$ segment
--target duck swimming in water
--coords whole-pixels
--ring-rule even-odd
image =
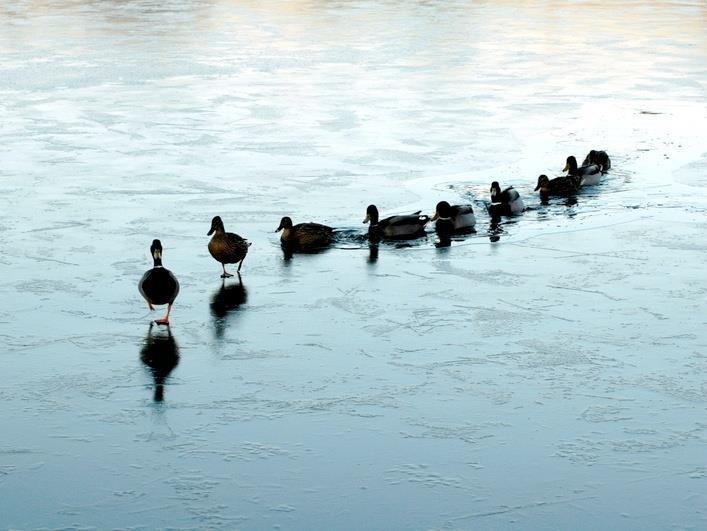
[[[145,272],[138,285],[140,292],[147,302],[150,310],[154,310],[154,306],[167,304],[168,306],[166,315],[161,319],[155,320],[155,324],[165,325],[169,325],[169,318],[173,303],[179,293],[180,287],[179,283],[173,273],[162,266],[162,246],[160,240],[156,239],[152,242],[150,249],[153,259],[154,267]]]
[[[376,205],[369,205],[366,212],[366,216],[362,223],[370,223],[369,230],[369,238],[375,239],[380,238],[401,239],[416,238],[424,235],[424,227],[430,220],[429,216],[421,215],[419,211],[409,215],[400,215],[392,216],[379,220],[379,213]]]
[[[540,175],[535,190],[540,192],[540,195],[545,197],[553,195],[558,196],[568,196],[576,194],[579,188],[579,182],[571,177],[558,177],[551,180],[545,175]]]
[[[436,221],[436,227],[438,231],[451,232],[467,231],[474,228],[476,221],[472,205],[457,205],[451,206],[447,201],[440,201],[436,206],[436,211],[430,221]]]
[[[606,173],[611,167],[611,163],[610,159],[608,155],[605,151],[597,150],[591,150],[587,155],[584,160],[582,166],[586,166],[592,164],[599,164],[602,169],[602,173]]]
[[[212,220],[211,227],[206,236],[214,234],[208,245],[208,249],[213,258],[221,263],[223,272],[220,278],[226,278],[234,276],[225,270],[225,264],[232,264],[239,263],[237,272],[240,272],[242,264],[247,254],[250,243],[245,239],[235,233],[225,232],[224,224],[220,216],[215,216]]]
[[[565,167],[563,170],[568,172],[567,176],[577,181],[579,187],[586,185],[598,185],[602,174],[602,168],[600,164],[593,163],[579,167],[577,166],[577,162],[575,156],[568,156]]]
[[[309,251],[320,249],[327,246],[332,242],[334,229],[324,225],[316,223],[303,223],[294,225],[290,217],[284,216],[275,232],[283,231],[280,238],[282,245],[292,250]]]
[[[501,191],[500,185],[497,181],[493,181],[490,189],[491,203],[488,207],[489,214],[493,217],[518,215],[526,209],[524,203],[518,192],[511,186]]]

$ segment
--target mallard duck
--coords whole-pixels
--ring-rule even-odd
[[[600,164],[591,164],[578,167],[576,159],[574,156],[569,156],[566,161],[566,167],[562,170],[568,172],[567,176],[578,182],[578,187],[586,185],[598,185],[602,174],[602,169]]]
[[[440,201],[436,206],[436,211],[430,221],[436,221],[436,226],[438,230],[447,231],[462,231],[471,229],[475,226],[476,221],[472,205],[457,205],[451,206],[447,201]]]
[[[608,155],[605,151],[597,150],[591,150],[586,156],[582,165],[585,166],[592,164],[599,164],[602,169],[602,173],[606,173],[611,167],[611,163],[610,159]]]
[[[567,196],[575,194],[578,190],[579,183],[574,179],[570,177],[558,177],[551,180],[545,175],[540,175],[536,186],[535,191],[539,191],[541,196],[548,196],[552,195]]]
[[[290,248],[304,251],[317,249],[328,246],[332,242],[333,234],[333,228],[317,223],[303,223],[294,225],[290,217],[284,216],[275,232],[283,231],[280,238],[283,246]]]
[[[208,249],[213,258],[221,263],[223,271],[221,278],[228,278],[234,276],[225,270],[225,264],[232,264],[239,263],[237,272],[240,272],[242,264],[247,254],[250,243],[245,239],[235,233],[225,232],[224,225],[220,216],[215,216],[212,220],[211,227],[206,236],[214,235],[208,245]]]
[[[179,293],[180,287],[179,283],[173,273],[162,266],[162,246],[160,240],[155,239],[152,243],[150,249],[154,264],[153,268],[145,272],[139,283],[139,291],[147,302],[150,310],[154,310],[154,305],[162,305],[167,304],[168,306],[166,315],[161,319],[155,320],[155,323],[162,325],[169,325],[169,318],[173,303]]]
[[[491,185],[490,191],[491,203],[488,207],[489,214],[495,217],[500,216],[510,216],[522,213],[525,209],[524,203],[518,192],[511,186],[502,191],[498,182],[494,181]]]
[[[369,237],[381,237],[395,239],[414,238],[424,235],[424,228],[430,219],[428,215],[420,215],[421,210],[409,215],[398,215],[379,220],[379,213],[376,205],[369,205],[366,212],[366,216],[362,223],[370,223],[369,232]]]

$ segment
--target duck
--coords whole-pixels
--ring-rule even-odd
[[[429,221],[436,221],[436,227],[439,232],[440,230],[450,232],[470,230],[475,226],[476,221],[472,205],[456,205],[452,206],[446,201],[440,201],[436,206],[435,213]]]
[[[153,268],[145,272],[140,281],[138,287],[141,294],[147,302],[150,310],[154,311],[154,305],[168,305],[166,315],[161,319],[155,320],[155,323],[161,325],[169,325],[169,318],[174,301],[178,295],[180,290],[180,286],[178,281],[172,272],[162,266],[162,245],[159,239],[155,239],[152,243],[150,250],[153,260]]]
[[[502,191],[500,185],[497,181],[493,181],[490,189],[491,203],[488,207],[489,214],[493,217],[504,216],[510,216],[522,213],[525,209],[524,203],[518,192],[511,185]]]
[[[568,156],[565,167],[563,170],[568,172],[567,176],[577,181],[579,187],[587,185],[594,185],[599,184],[602,173],[602,168],[600,164],[593,163],[579,167],[577,166],[577,162],[575,156]]]
[[[321,249],[331,244],[333,237],[333,233],[334,229],[328,226],[316,223],[301,223],[294,226],[291,217],[284,216],[281,220],[279,225],[275,232],[283,231],[280,238],[282,245],[288,248],[304,251]]]
[[[599,150],[591,150],[586,156],[582,165],[585,166],[592,164],[597,164],[601,165],[602,169],[602,173],[606,173],[611,167],[611,163],[610,159],[608,155],[605,151]]]
[[[548,196],[552,195],[561,196],[567,196],[575,194],[579,188],[579,183],[571,177],[558,177],[551,180],[544,174],[539,176],[535,191],[539,191],[541,196]]]
[[[362,223],[370,223],[369,232],[369,237],[374,239],[380,237],[394,239],[416,238],[424,235],[424,228],[431,218],[426,215],[420,215],[420,211],[407,215],[400,215],[392,216],[379,220],[379,213],[376,205],[368,205],[366,212],[366,216]]]
[[[238,267],[237,272],[239,273],[251,243],[237,234],[225,231],[224,225],[220,216],[215,216],[212,220],[210,229],[207,234],[207,236],[213,235],[208,245],[208,249],[212,257],[217,261],[221,263],[223,272],[221,278],[228,278],[234,276],[225,270],[225,264],[233,264],[238,263]]]

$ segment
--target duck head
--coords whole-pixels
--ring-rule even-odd
[[[491,185],[490,191],[491,201],[492,203],[497,202],[499,202],[501,193],[500,185],[497,181],[493,181]]]
[[[451,207],[449,203],[445,201],[440,201],[436,206],[436,210],[434,215],[431,219],[431,221],[435,221],[439,219],[449,219],[451,216]]]
[[[576,158],[573,156],[569,156],[566,160],[566,164],[563,170],[564,171],[569,171],[569,175],[575,175],[577,172],[577,167],[578,169]]]
[[[377,224],[379,220],[379,213],[377,207],[374,205],[368,205],[366,212],[366,216],[362,223],[370,223],[371,227],[372,226]]]
[[[154,239],[150,248],[152,258],[153,256],[154,266],[157,267],[162,265],[162,247],[161,243],[159,239]]]
[[[216,216],[212,219],[211,226],[211,227],[207,235],[208,236],[212,235],[215,232],[225,232],[224,225],[220,216]]]
[[[547,176],[543,174],[538,177],[537,185],[535,189],[535,191],[541,190],[539,191],[543,193],[549,192],[549,184],[550,180]]]
[[[284,216],[286,217],[281,218],[280,224],[279,225],[275,232],[280,232],[278,231],[283,230],[287,231],[293,227],[293,223],[290,217]]]

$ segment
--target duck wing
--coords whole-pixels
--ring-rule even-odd
[[[506,203],[510,203],[516,200],[520,197],[519,193],[512,186],[508,186],[501,194],[501,201],[499,202]]]
[[[471,205],[455,205],[451,207],[452,216],[454,217],[463,216],[474,213],[473,206]]]
[[[212,256],[218,261],[222,263],[235,263],[239,262],[244,258],[248,251],[250,244],[247,240],[236,234],[230,233],[215,234],[209,243],[208,248]]]
[[[377,225],[379,228],[394,227],[413,225],[418,225],[423,226],[431,219],[426,215],[420,215],[421,210],[409,215],[398,215],[389,217],[379,221]]]
[[[330,244],[333,234],[333,228],[317,223],[303,223],[294,226],[293,230],[297,244],[304,247],[311,246],[318,246]]]
[[[237,234],[233,233],[225,233],[225,244],[230,251],[234,253],[247,253],[247,248],[251,245],[248,241]]]
[[[578,168],[578,175],[583,177],[588,176],[599,174],[601,173],[601,166],[597,164],[590,164],[585,166]]]
[[[578,189],[579,185],[579,181],[571,177],[558,177],[549,181],[549,184],[551,193],[558,195],[570,195],[576,193]]]
[[[374,228],[374,232],[388,238],[407,238],[416,236],[424,233],[424,227],[430,219],[428,215],[420,215],[420,211],[409,215],[402,215],[392,216],[379,221]]]
[[[455,205],[451,207],[452,220],[455,231],[470,229],[476,225],[476,221],[472,205]]]

